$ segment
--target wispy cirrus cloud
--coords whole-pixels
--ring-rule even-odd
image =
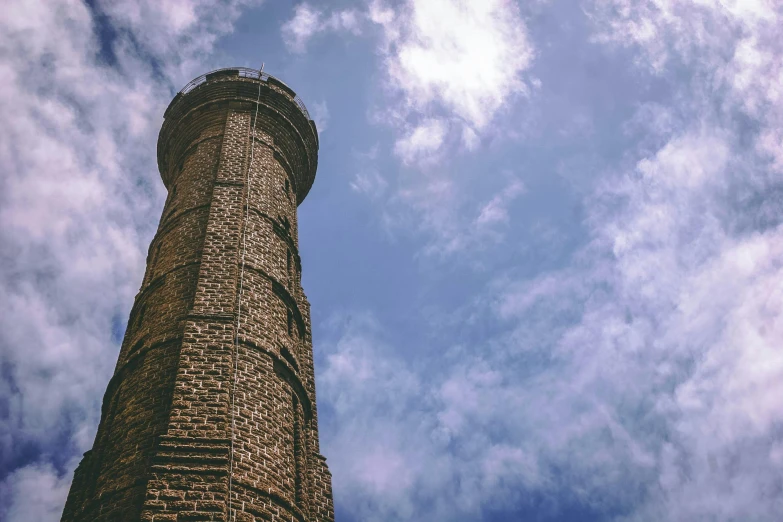
[[[308,43],[316,34],[331,32],[348,32],[355,35],[360,34],[363,20],[361,13],[354,9],[349,9],[331,12],[327,17],[321,10],[317,9],[307,2],[303,2],[296,7],[292,18],[285,23],[281,29],[283,38],[289,50],[298,53],[304,53]]]
[[[783,162],[780,145],[783,141],[783,92],[779,86],[783,73],[782,44],[777,34],[782,15],[778,4],[765,0],[738,2],[675,0],[651,0],[632,5],[624,0],[600,0],[591,11],[596,28],[595,40],[613,46],[638,48],[639,64],[658,71],[672,62],[682,63],[698,72],[697,85],[707,99],[712,95],[721,102],[725,111],[740,111],[761,124],[763,129],[754,137],[757,151],[772,163],[779,173]]]
[[[620,131],[635,138],[617,161],[599,175],[583,201],[587,239],[563,269],[548,269],[530,278],[521,266],[508,266],[488,278],[485,292],[450,310],[453,323],[434,326],[425,346],[389,346],[388,333],[374,323],[361,327],[355,322],[335,332],[335,341],[327,346],[327,376],[341,357],[343,367],[361,365],[383,385],[344,398],[337,418],[354,434],[353,418],[383,433],[396,463],[385,469],[405,469],[405,478],[387,493],[355,473],[343,495],[362,497],[353,515],[381,520],[477,520],[489,506],[522,518],[535,499],[551,499],[550,509],[535,505],[534,514],[558,521],[575,504],[587,518],[625,521],[776,520],[782,506],[783,417],[780,407],[783,358],[778,348],[783,310],[783,220],[779,211],[780,176],[778,138],[783,127],[779,94],[780,39],[774,36],[782,15],[773,3],[647,2],[600,2],[588,8],[599,42],[609,50],[631,49],[641,77],[651,82],[664,77],[673,95],[639,106]],[[354,438],[351,446],[332,445],[339,471],[380,451]],[[481,206],[477,221],[505,221],[500,195]],[[439,202],[455,198],[452,186],[440,179]],[[366,388],[373,378],[356,383],[346,373],[339,385]],[[326,394],[337,394],[337,380],[326,379]],[[407,396],[393,377],[413,383]],[[372,416],[378,410],[392,412],[385,418]],[[395,410],[385,404],[402,396]],[[512,182],[502,193],[515,194]]]
[[[515,277],[515,269],[495,277],[480,296],[454,317],[456,333],[432,332],[431,347],[391,346],[376,321],[353,321],[322,347],[327,353],[320,392],[336,409],[335,428],[323,432],[335,469],[336,493],[349,499],[354,517],[371,520],[475,520],[487,508],[543,513],[535,498],[555,498],[548,514],[554,521],[573,504],[601,514],[600,520],[774,519],[780,506],[781,415],[779,410],[783,359],[776,348],[783,308],[783,290],[777,282],[783,275],[781,226],[737,235],[723,205],[726,176],[741,166],[734,157],[738,143],[731,137],[700,126],[675,135],[652,156],[640,159],[628,172],[609,177],[590,196],[589,241],[572,266],[527,280]],[[380,446],[360,442],[360,433],[383,433]],[[392,488],[377,486],[386,472],[399,477]],[[470,336],[479,323],[486,333],[471,341],[460,340],[460,332]],[[374,461],[377,478],[356,471]]]
[[[769,149],[783,130],[783,111],[776,79],[781,69],[781,44],[775,33],[782,20],[780,10],[769,2],[666,2],[644,2],[629,11],[623,2],[598,3],[601,8],[611,5],[617,11],[597,17],[600,40],[612,46],[631,46],[639,50],[639,64],[663,75],[669,63],[685,64],[691,73],[689,89],[710,101],[708,106],[696,98],[692,118],[706,118],[685,130],[674,126],[669,142],[653,156],[638,162],[637,177],[604,192],[627,200],[619,217],[603,218],[606,246],[611,248],[616,260],[611,267],[621,275],[626,302],[639,304],[653,331],[641,337],[660,359],[650,364],[669,385],[671,391],[656,393],[656,410],[664,413],[668,428],[666,442],[658,449],[656,471],[660,489],[629,518],[633,520],[751,519],[772,520],[780,508],[779,473],[782,419],[776,407],[783,361],[776,347],[783,296],[779,286],[782,242],[780,212],[769,210],[777,204],[780,188],[779,149]]]
[[[7,520],[20,521],[45,520],[60,520],[72,478],[68,475],[64,476],[48,463],[40,463],[26,466],[13,471],[3,482],[5,486],[0,494],[0,500],[3,506],[3,513]]]
[[[446,126],[442,120],[436,119],[430,119],[422,122],[417,126],[413,128],[405,135],[396,142],[394,149],[395,154],[406,164],[410,164],[415,162],[424,163],[432,162],[437,160],[437,155],[444,142],[446,131]]]

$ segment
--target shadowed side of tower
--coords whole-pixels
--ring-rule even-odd
[[[333,521],[331,475],[319,450],[309,306],[301,287],[296,210],[313,184],[317,162],[318,139],[314,124],[293,91],[271,76],[248,69],[225,69],[197,78],[178,94],[167,109],[158,144],[158,163],[168,194],[158,230],[150,246],[146,273],[132,310],[116,368],[105,395],[96,441],[76,470],[62,521],[286,520]]]

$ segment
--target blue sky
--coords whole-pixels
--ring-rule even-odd
[[[535,0],[530,2],[442,0],[304,2],[208,1],[9,0],[0,19],[0,173],[0,296],[0,518],[9,522],[58,520],[76,463],[93,440],[104,392],[165,197],[154,158],[163,111],[173,95],[193,77],[220,66],[261,67],[284,80],[303,98],[320,129],[319,169],[314,187],[299,210],[303,284],[312,304],[321,444],[332,471],[338,521],[776,521],[783,509],[783,228],[780,211],[783,189],[783,5],[773,0]]]

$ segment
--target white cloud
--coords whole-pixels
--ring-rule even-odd
[[[480,139],[476,131],[469,127],[465,126],[462,133],[462,143],[466,150],[471,151],[475,150],[478,146],[480,142]]]
[[[483,267],[483,258],[491,246],[500,244],[505,237],[509,222],[509,209],[524,192],[524,185],[516,175],[508,172],[498,172],[495,177],[506,182],[493,191],[493,195],[483,202],[478,195],[464,192],[463,187],[445,173],[436,170],[414,180],[406,180],[405,186],[397,185],[396,191],[392,191],[384,205],[384,224],[390,233],[399,228],[426,235],[427,240],[418,253],[441,260],[450,259],[477,268]]]
[[[0,508],[0,513],[7,522],[55,521],[60,519],[70,484],[70,477],[62,477],[50,466],[46,464],[23,467],[12,472],[2,482],[3,487],[0,496],[4,506]]]
[[[307,41],[321,28],[320,12],[316,11],[307,3],[302,3],[296,7],[294,17],[283,25],[282,30],[284,39],[288,47],[297,52],[304,52]]]
[[[400,110],[405,114],[429,113],[433,110],[444,110],[448,116],[457,116],[465,125],[480,131],[491,121],[496,112],[516,95],[524,94],[527,89],[521,75],[530,66],[533,56],[532,47],[528,40],[525,24],[515,4],[502,1],[470,2],[455,0],[410,0],[396,15],[376,2],[371,9],[371,19],[384,29],[387,76],[390,86],[400,97]]]
[[[726,105],[726,110],[740,109],[764,124],[756,143],[758,150],[770,158],[780,173],[783,162],[782,148],[775,146],[782,141],[779,130],[783,125],[783,43],[778,36],[782,16],[775,1],[762,0],[734,1],[710,0],[647,0],[639,3],[626,0],[598,0],[592,14],[597,29],[596,40],[607,44],[639,48],[640,62],[660,73],[673,61],[680,61],[706,77],[698,79],[698,88],[703,90],[705,97],[715,96]],[[728,88],[725,97],[719,94],[722,87]]]
[[[313,7],[308,2],[303,2],[296,7],[292,18],[283,25],[281,29],[284,41],[289,50],[296,53],[304,53],[308,43],[316,34],[328,32],[347,32],[358,35],[361,31],[361,16],[357,11],[352,9],[332,12],[328,17],[321,11]]]
[[[528,93],[528,83],[523,75],[531,65],[534,54],[520,10],[514,3],[497,0],[478,2],[458,0],[409,0],[393,7],[381,1],[371,2],[367,18],[376,25],[381,37],[382,78],[386,92],[383,105],[373,115],[374,121],[391,127],[395,132],[393,152],[405,167],[421,171],[426,176],[419,178],[403,173],[389,180],[388,198],[375,203],[386,227],[409,230],[429,238],[425,252],[443,255],[462,251],[467,245],[480,246],[471,217],[476,211],[468,186],[486,173],[458,176],[452,171],[458,156],[476,151],[485,136],[503,135],[507,129],[491,124],[503,110]]]
[[[320,397],[335,410],[334,425],[322,426],[322,436],[334,473],[335,494],[357,519],[372,521],[421,520],[477,520],[485,504],[491,503],[496,510],[508,507],[510,498],[528,504],[519,494],[522,488],[539,486],[550,481],[547,471],[540,468],[536,447],[519,438],[509,439],[501,434],[517,422],[515,416],[527,398],[506,387],[504,371],[491,368],[472,353],[440,353],[426,365],[420,356],[411,364],[409,354],[426,352],[425,346],[409,346],[401,351],[388,345],[385,334],[371,316],[360,314],[351,316],[350,323],[337,327],[338,339],[322,344],[322,350],[327,354],[323,372],[319,375]]]
[[[376,199],[384,194],[388,185],[387,181],[383,178],[377,170],[372,169],[363,170],[357,173],[354,178],[350,183],[350,187],[355,191],[366,195],[372,199]]]
[[[612,506],[626,514],[620,520],[775,520],[780,499],[773,493],[783,477],[780,471],[783,376],[783,358],[777,349],[783,309],[783,226],[736,236],[722,199],[727,182],[739,167],[731,152],[735,139],[698,124],[689,131],[674,136],[652,156],[640,160],[630,173],[608,177],[596,190],[589,203],[590,241],[578,255],[578,263],[527,282],[500,275],[468,313],[472,317],[491,311],[506,327],[470,344],[390,347],[376,322],[351,321],[335,342],[321,345],[329,355],[319,382],[321,397],[336,408],[340,437],[327,428],[324,441],[334,465],[336,494],[347,499],[353,515],[362,520],[475,520],[486,505],[498,509],[525,506],[528,499],[544,496],[556,503],[573,501],[600,511]],[[386,490],[378,486],[388,474],[401,473],[401,480]],[[370,462],[376,463],[372,478],[356,471]],[[363,443],[358,434],[371,433],[378,444]],[[694,179],[684,174],[693,167],[701,170]],[[505,193],[519,192],[522,188],[512,182]],[[459,340],[440,331],[434,338]]]
[[[491,201],[482,208],[476,220],[476,224],[480,226],[485,226],[496,223],[507,223],[509,219],[508,212],[508,205],[520,195],[524,192],[524,184],[518,180],[512,180],[512,182],[508,185],[499,193],[493,197]]]
[[[467,310],[457,310],[454,323],[491,316],[486,335],[468,327],[466,339],[433,329],[432,347],[387,346],[376,324],[360,336],[350,327],[342,335],[365,347],[365,353],[337,342],[326,349],[364,360],[369,367],[392,368],[375,389],[362,389],[338,415],[337,423],[359,419],[387,437],[383,443],[408,465],[404,483],[388,495],[355,476],[341,495],[361,497],[353,512],[360,520],[480,520],[482,507],[525,506],[526,498],[546,498],[557,504],[571,501],[604,514],[607,519],[639,522],[709,520],[778,520],[781,507],[783,357],[778,345],[783,332],[783,223],[779,205],[781,128],[779,9],[770,3],[659,1],[598,3],[609,11],[591,11],[605,44],[635,47],[642,67],[672,81],[670,64],[687,77],[666,105],[645,104],[625,129],[630,133],[649,134],[623,156],[632,166],[613,165],[584,201],[589,242],[572,257],[569,267],[525,280],[516,268],[499,275]],[[443,239],[458,237],[448,216],[458,215],[418,201],[430,196],[425,190],[402,192]],[[507,219],[505,194],[520,193],[511,183],[482,206],[473,222],[500,225]],[[464,210],[464,202],[449,178],[430,176],[425,182],[436,200]],[[357,438],[350,447],[329,447],[348,466],[369,451]],[[393,399],[408,405],[414,395],[417,402],[380,418],[373,414]],[[392,381],[396,373],[417,384],[409,395]],[[395,15],[379,11],[378,18],[391,25]],[[337,380],[326,382],[326,390],[338,388]],[[355,387],[348,375],[339,386]],[[414,448],[399,456],[399,447]]]
[[[311,104],[309,111],[319,133],[322,133],[326,131],[328,127],[329,116],[330,116],[326,101],[322,101]]]
[[[342,30],[357,34],[361,33],[361,16],[354,10],[343,10],[331,14],[326,23],[327,27],[336,30]]]
[[[446,125],[444,121],[437,119],[428,119],[413,128],[395,143],[394,151],[401,159],[404,163],[409,164],[417,161],[424,164],[433,162],[444,141],[446,132]]]
[[[777,348],[783,295],[780,289],[783,230],[779,213],[766,213],[767,205],[777,206],[778,160],[765,146],[783,125],[778,83],[780,67],[779,11],[770,3],[663,1],[638,2],[599,2],[599,7],[613,7],[597,18],[603,43],[637,47],[642,63],[663,76],[672,62],[686,63],[692,82],[680,93],[675,113],[692,115],[685,131],[669,109],[654,110],[649,126],[670,139],[654,154],[642,159],[628,177],[609,176],[588,205],[594,240],[586,251],[593,263],[588,270],[576,266],[561,277],[545,277],[502,305],[506,315],[516,302],[527,315],[538,305],[549,311],[555,302],[576,301],[582,308],[578,325],[558,337],[558,355],[574,363],[574,372],[566,380],[579,384],[582,397],[592,396],[615,414],[643,406],[651,433],[639,432],[640,418],[632,419],[631,439],[654,463],[647,478],[650,496],[623,518],[629,520],[774,520],[781,506],[778,485],[783,478],[775,462],[781,444],[779,399],[783,360]],[[750,134],[743,125],[722,115],[743,112],[760,132]]]
[[[678,174],[683,165],[702,158],[705,150],[726,148],[714,136],[695,133],[671,141],[653,158],[639,163],[642,179],[617,184],[603,195],[626,200],[620,213],[597,222],[598,242],[613,251],[614,259],[596,270],[611,277],[609,298],[591,304],[578,327],[564,336],[560,348],[595,374],[584,373],[578,381],[603,379],[601,387],[622,386],[614,391],[628,401],[628,390],[643,391],[640,401],[647,401],[667,434],[666,441],[635,434],[634,438],[654,456],[660,489],[639,509],[632,520],[774,519],[775,501],[764,494],[781,475],[763,455],[772,451],[778,438],[775,427],[783,418],[772,406],[782,391],[776,383],[783,375],[783,359],[774,347],[781,332],[773,319],[783,305],[777,282],[783,274],[780,265],[783,228],[734,237],[719,195],[736,164],[705,161],[710,167],[700,185]],[[601,363],[617,369],[618,375],[607,375]]]

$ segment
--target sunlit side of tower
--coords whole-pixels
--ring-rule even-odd
[[[62,518],[63,522],[132,520],[159,521],[329,521],[334,520],[330,474],[319,449],[309,305],[302,290],[297,231],[297,208],[309,191],[316,173],[318,142],[316,128],[296,94],[276,78],[250,69],[225,69],[195,79],[178,94],[167,109],[158,142],[158,164],[168,195],[156,235],[151,244],[143,284],[132,309],[116,369],[104,396],[101,421],[94,444],[77,469]]]

